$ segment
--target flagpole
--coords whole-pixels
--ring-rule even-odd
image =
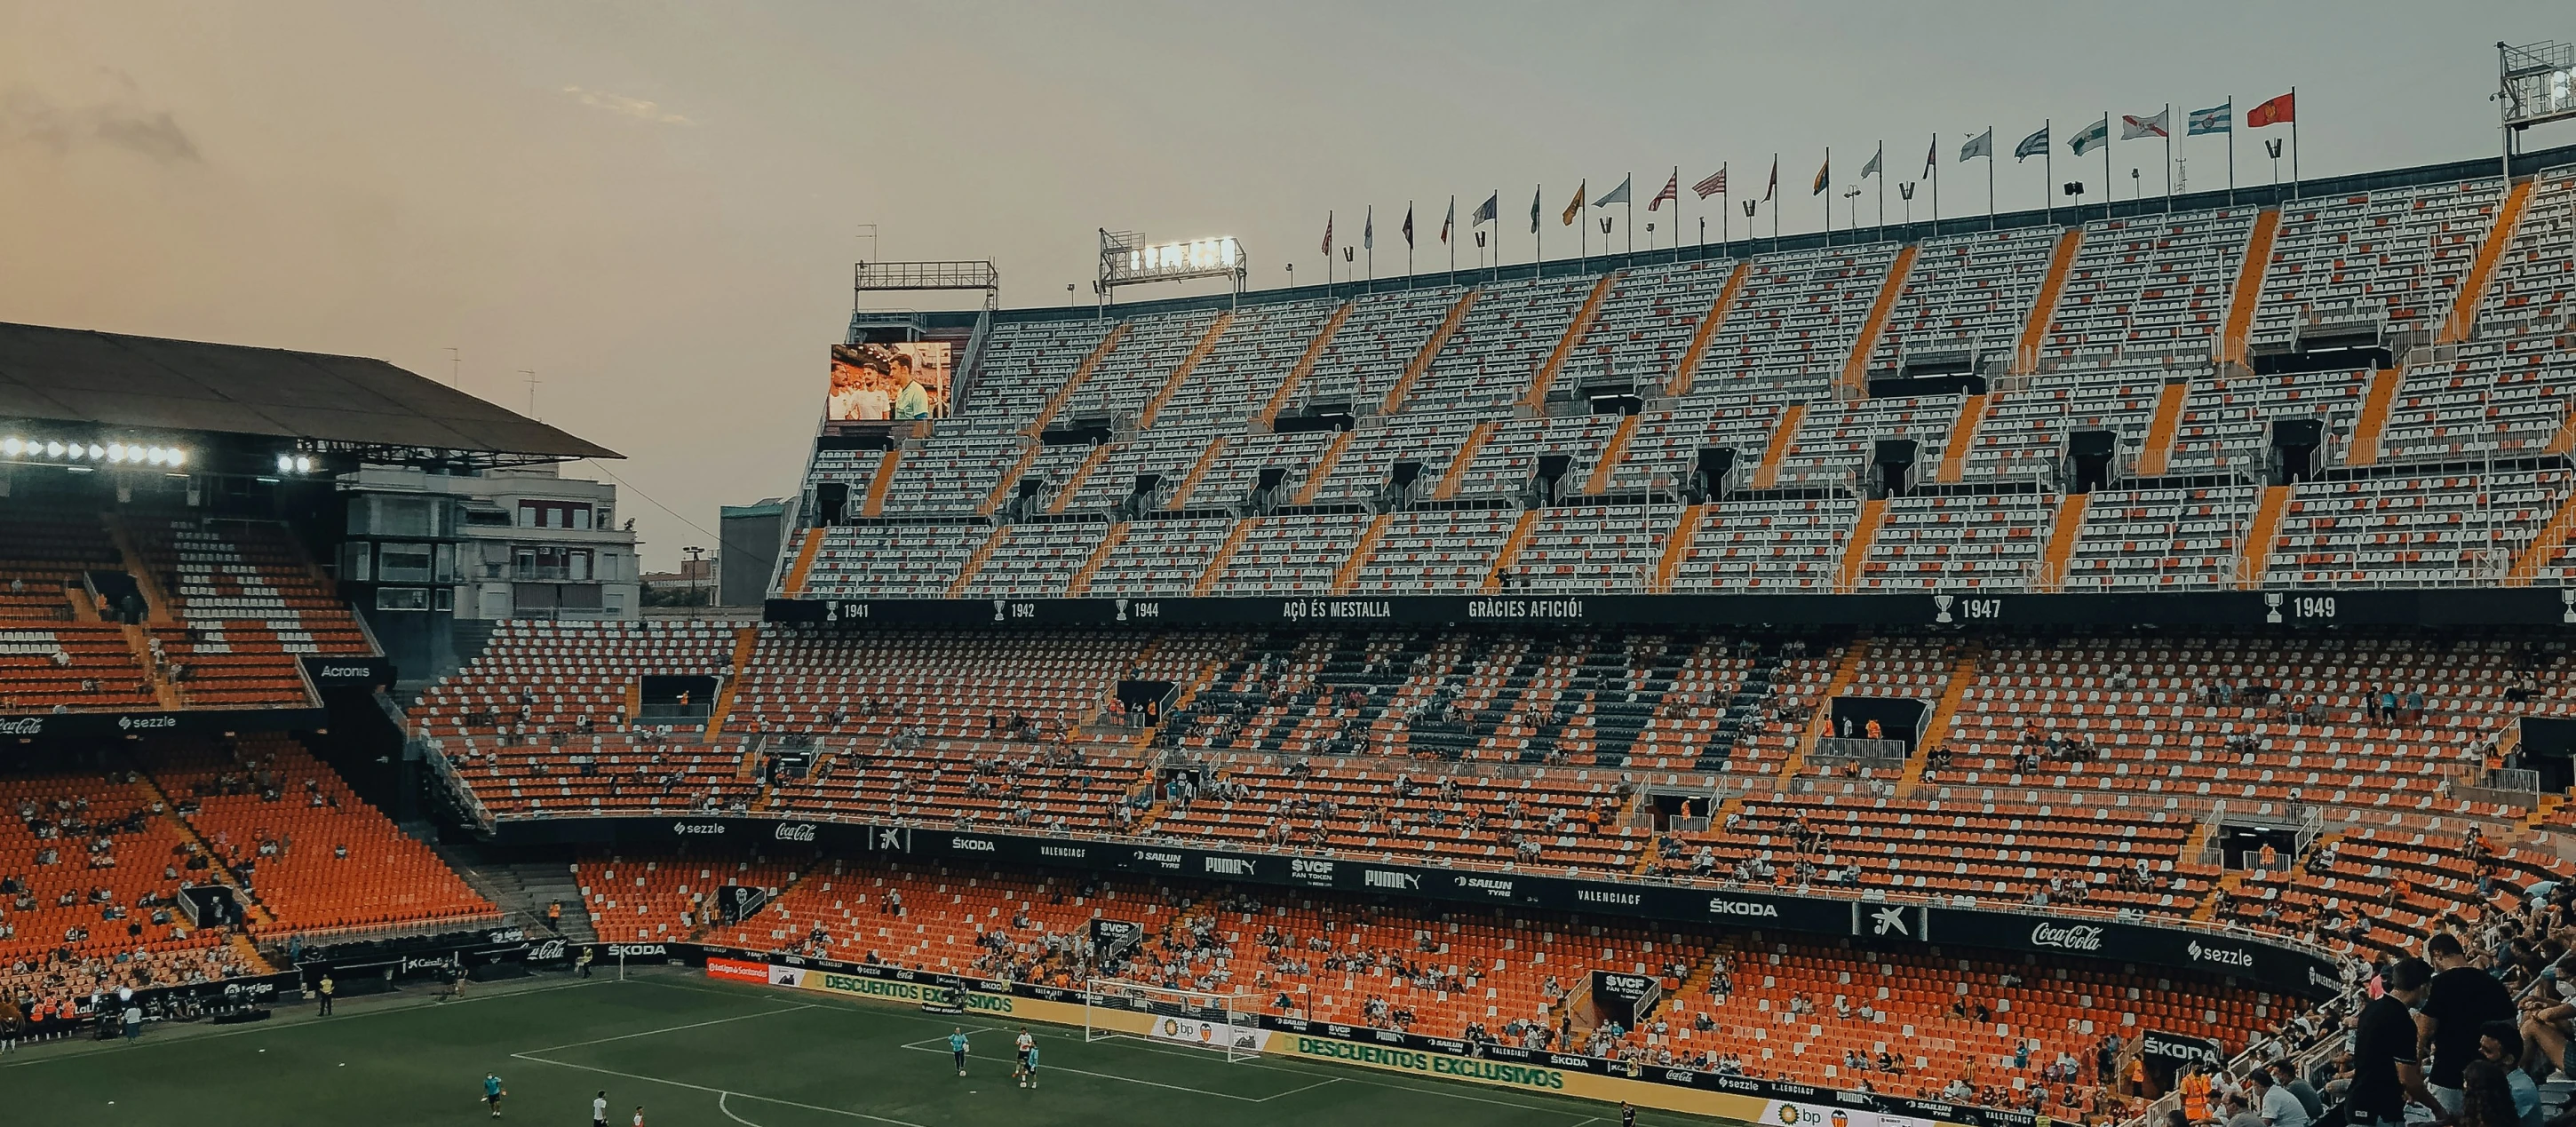
[[[1985,147],[1989,163],[1989,228],[1990,232],[1996,229],[1997,224],[1996,193],[1996,161],[1992,133],[1994,127],[1990,125],[1986,135],[1987,139]]]
[[[1675,226],[1672,236],[1675,253],[1674,260],[1677,264],[1679,260],[1679,239],[1681,215],[1684,206],[1679,198],[1678,166],[1674,166],[1670,182],[1675,187],[1674,196],[1676,210],[1673,219]]]
[[[1774,242],[1773,251],[1777,253],[1780,239],[1780,206],[1778,201],[1773,200],[1773,238]],[[1775,150],[1775,156],[1772,176],[1774,183],[1766,188],[1766,196],[1776,196],[1776,178],[1778,155]]]
[[[1879,167],[1877,175],[1877,237],[1883,241],[1885,237],[1884,191],[1887,178],[1883,165],[1884,143],[1882,139],[1878,143],[1874,161]]]
[[[2294,84],[2289,91],[2292,107],[2291,122],[2292,126],[2291,143],[2293,162],[2293,179],[2291,199],[2299,199],[2301,177],[2299,166],[2298,122],[2295,104],[2296,88]],[[2508,180],[2510,179],[2508,165]]]
[[[1730,241],[1729,228],[1731,217],[1731,193],[1729,189],[1731,176],[1727,176],[1732,162],[1722,162],[1721,174],[1727,178],[1721,180],[1721,236],[1720,245],[1722,250]]]
[[[1820,197],[1823,201],[1826,222],[1824,226],[1826,247],[1832,246],[1831,207],[1831,186],[1830,176],[1831,150],[1828,144],[1820,178],[1823,183],[1823,191],[1810,193]]]
[[[1543,224],[1541,211],[1544,195],[1542,182],[1535,187],[1532,222],[1534,237],[1533,279],[1539,275],[1538,265],[1543,262]]]
[[[1496,223],[1496,230],[1493,234],[1493,273],[1489,275],[1489,279],[1498,278],[1500,251],[1499,188],[1493,190],[1492,197],[1496,202],[1494,222]]]
[[[2173,208],[2173,165],[2170,110],[2172,105],[2166,102],[2164,115],[2165,129],[2165,178],[2166,214],[2171,215]]]
[[[2105,218],[2107,222],[2111,217],[2111,208],[2115,198],[2115,193],[2112,189],[2112,159],[2108,121],[2108,114],[2106,108],[2101,119],[2104,126],[2102,145],[2104,153],[2105,173],[2104,187],[2105,201]]]
[[[1364,247],[1367,277],[1367,292],[1373,293],[1374,274],[1373,259],[1373,203],[1369,207],[1364,226]]]
[[[1933,159],[1931,165],[1932,233],[1936,238],[1939,231],[1938,161],[1938,135],[1936,131],[1932,136],[1931,146]]]
[[[2044,168],[2043,210],[2045,222],[2053,224],[2053,200],[2056,186],[2053,174],[2053,118],[2045,118],[2043,132],[2047,139],[2043,146]],[[2021,159],[2017,151],[2017,160]],[[2079,210],[2078,222],[2081,218]]]
[[[1455,196],[1453,192],[1449,203],[1448,218],[1444,220],[1444,241],[1448,244],[1449,258],[1449,283],[1455,286],[1455,252],[1457,241],[1454,236],[1454,224]]]
[[[2228,176],[2228,201],[2230,208],[2234,206],[2234,192],[2236,188],[2236,170],[2235,166],[2233,97],[2231,92],[2227,99],[2228,127],[2226,139]]]
[[[1625,221],[1629,227],[1626,236],[1627,252],[1633,256],[1633,237],[1634,231],[1633,208],[1633,172],[1630,172],[1623,184],[1631,189],[1627,194],[1627,199],[1623,201],[1625,205]],[[1605,257],[1607,252],[1605,237]]]
[[[1326,261],[1327,270],[1325,283],[1327,299],[1331,296],[1333,280],[1332,265],[1332,251],[1330,235],[1334,228],[1334,212],[1328,208],[1327,238],[1323,246],[1323,256]]]

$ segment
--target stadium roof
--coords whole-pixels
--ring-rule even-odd
[[[548,458],[622,457],[615,452],[377,359],[0,323],[0,418],[290,438],[353,447],[406,448],[470,455]]]

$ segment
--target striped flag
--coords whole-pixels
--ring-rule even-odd
[[[2210,108],[2191,111],[2187,120],[2187,136],[2232,132],[2232,100]]]
[[[1327,226],[1322,239],[1321,252],[1328,257],[1332,253],[1334,226],[1332,213],[1328,210],[1328,217]]]
[[[1673,201],[1677,203],[1679,190],[1678,171],[1676,170],[1663,188],[1654,196],[1649,205],[1649,212],[1658,211],[1662,202]]]
[[[1704,199],[1710,195],[1727,191],[1728,174],[1727,167],[1723,165],[1719,170],[1693,185],[1693,190],[1698,198]]]
[[[2103,117],[2087,127],[2070,139],[2070,148],[2076,156],[2087,154],[2092,148],[2108,144],[2109,139],[2109,117],[2106,113]]]
[[[2042,129],[2027,137],[2018,143],[2014,151],[2017,161],[2024,160],[2033,155],[2044,155],[2050,143],[2051,127],[2044,125]]]
[[[1499,192],[1497,191],[1471,214],[1471,226],[1478,226],[1498,219]]]

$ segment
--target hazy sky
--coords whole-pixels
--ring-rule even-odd
[[[454,346],[466,390],[524,411],[523,368],[538,372],[537,415],[631,456],[612,466],[657,568],[710,538],[654,503],[712,530],[716,506],[792,492],[824,390],[826,348],[843,329],[860,224],[878,224],[878,258],[991,258],[1011,304],[1054,304],[1092,269],[1095,227],[1242,238],[1265,288],[1291,259],[1311,283],[1327,207],[1348,241],[1366,204],[1379,207],[1379,274],[1403,269],[1396,227],[1407,198],[1419,201],[1423,268],[1447,261],[1432,236],[1451,192],[1467,207],[1502,188],[1506,261],[1525,260],[1531,186],[1544,182],[1552,212],[1584,177],[1598,194],[1633,169],[1647,194],[1679,163],[1686,184],[1730,159],[1737,186],[1756,182],[1779,150],[1791,232],[1822,224],[1806,185],[1828,144],[1844,179],[1882,138],[1896,179],[1913,178],[1932,131],[1946,148],[1995,124],[2003,208],[2036,206],[2044,186],[2037,162],[2015,167],[2009,145],[2052,116],[2062,138],[2100,114],[2198,108],[2233,93],[2239,111],[2297,84],[2306,173],[2327,174],[2495,153],[2494,42],[2576,37],[2576,8],[2562,2],[1665,5],[1636,3],[1096,4],[139,2],[0,1],[0,319],[367,355],[447,380]],[[1983,166],[1944,164],[1944,211],[1983,210]],[[2195,188],[2224,183],[2223,147],[2179,141]],[[2156,191],[2160,144],[2117,145],[2117,179],[2135,162]],[[2239,135],[2239,178],[2269,178],[2253,135]],[[1573,249],[1550,215],[1549,250]]]

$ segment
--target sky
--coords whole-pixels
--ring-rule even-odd
[[[1346,243],[1371,204],[1379,214],[1379,276],[1402,273],[1402,210],[1419,207],[1420,269],[1447,265],[1433,234],[1453,192],[1462,214],[1500,188],[1505,262],[1528,259],[1527,200],[1544,184],[1551,258],[1573,248],[1554,214],[1580,180],[1597,196],[1633,170],[1642,202],[1679,165],[1685,186],[1727,162],[1736,187],[1757,183],[1779,152],[1786,233],[1820,228],[1824,210],[1805,190],[1829,145],[1843,183],[1881,142],[1895,181],[1916,179],[1933,133],[1941,135],[1945,214],[1985,208],[1983,163],[1951,163],[1960,140],[1996,128],[1998,207],[2037,207],[2048,185],[2037,161],[2016,165],[2011,143],[2053,119],[2060,142],[2096,117],[2254,103],[2297,86],[2302,170],[2312,177],[2495,154],[2495,43],[2576,38],[2576,9],[2561,3],[1527,3],[887,3],[421,2],[0,0],[0,320],[380,357],[622,451],[628,459],[566,468],[617,482],[653,569],[715,542],[716,508],[794,492],[825,390],[827,348],[846,326],[854,259],[990,259],[1009,305],[1052,304],[1092,276],[1097,228],[1242,239],[1259,289],[1284,284],[1291,261],[1314,283],[1327,209]],[[2114,180],[2161,190],[2162,144],[2115,145]],[[2193,188],[2224,186],[2225,147],[2200,137],[2175,142]],[[2238,134],[2237,177],[2268,180],[2257,134]],[[2575,125],[2531,136],[2531,143],[2576,144]]]

